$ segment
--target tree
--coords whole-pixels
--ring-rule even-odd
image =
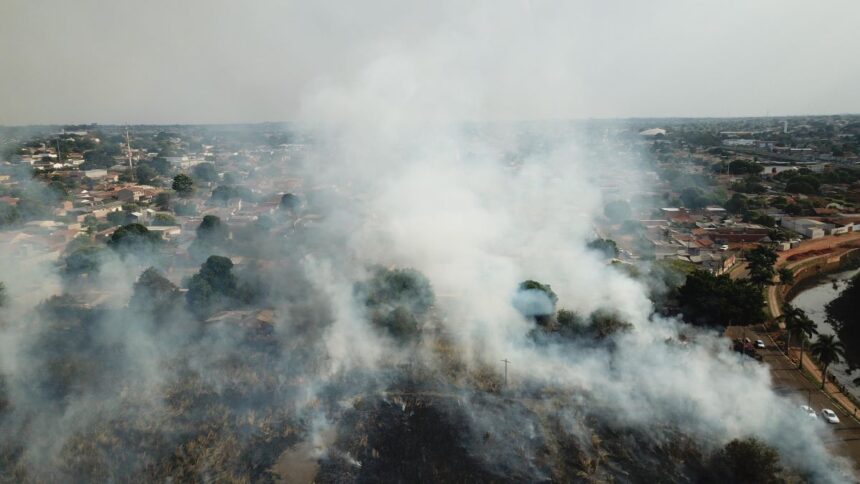
[[[130,214],[126,211],[122,210],[120,211],[115,211],[109,212],[106,216],[106,220],[112,225],[122,225],[126,224],[130,222]]]
[[[795,337],[799,339],[801,343],[798,369],[802,368],[802,361],[805,341],[814,334],[818,334],[816,325],[806,314],[802,309],[795,307],[788,303],[782,305],[782,315],[778,318],[784,320],[787,332],[786,345],[786,354],[790,346],[790,341]]]
[[[755,284],[761,287],[772,284],[775,273],[774,265],[778,257],[777,253],[771,248],[763,245],[757,245],[754,249],[747,251],[746,256],[749,274],[749,279]]]
[[[194,183],[192,179],[188,176],[184,174],[179,174],[174,177],[172,185],[172,189],[182,198],[186,198],[190,197],[193,192],[193,187]]]
[[[166,210],[170,210],[171,197],[170,193],[166,191],[162,191],[157,194],[154,201],[155,204],[158,209],[168,211]]]
[[[2,307],[6,305],[8,297],[6,292],[6,288],[4,283],[0,280],[0,307]]]
[[[701,189],[693,187],[688,187],[681,191],[680,198],[685,207],[692,209],[698,209],[703,208],[709,204],[711,200],[707,197]]]
[[[174,309],[180,297],[179,289],[159,272],[155,268],[151,267],[143,272],[133,287],[133,292],[129,304],[130,309],[147,313],[159,324],[165,321],[167,317]]]
[[[810,347],[811,354],[823,365],[822,370],[822,378],[821,389],[825,388],[827,370],[831,364],[840,362],[845,356],[845,348],[842,343],[836,340],[834,335],[819,335],[816,341]]]
[[[786,267],[778,269],[777,273],[779,277],[780,283],[784,285],[791,285],[794,281],[794,274],[792,270]]]
[[[604,310],[597,310],[591,316],[591,325],[595,333],[596,339],[604,339],[616,333],[628,331],[633,328],[632,324],[622,319],[616,312]]]
[[[857,302],[860,298],[860,276],[855,276],[842,291],[839,296],[828,303],[826,307],[827,321],[835,329],[839,339],[846,346],[846,361],[852,369],[860,367],[860,339],[860,314],[857,310]]]
[[[678,300],[685,320],[691,324],[722,327],[735,324],[750,324],[761,323],[766,319],[762,308],[764,301],[761,289],[748,280],[733,280],[726,274],[716,276],[706,271],[698,270],[688,275],[683,285],[678,290]]]
[[[144,226],[140,224],[134,223],[133,224],[125,225],[114,231],[107,242],[107,246],[123,254],[130,253],[149,252],[158,246],[162,241],[160,235],[150,231]]]
[[[210,182],[218,181],[218,173],[213,163],[206,162],[195,165],[192,170],[192,175],[197,179]]]
[[[191,311],[202,320],[214,312],[230,305],[236,299],[238,284],[236,276],[232,274],[233,263],[229,258],[212,254],[201,267],[199,272],[190,279],[186,300]]]
[[[410,339],[418,335],[421,320],[426,316],[436,300],[429,280],[421,273],[413,269],[390,269],[378,268],[373,273],[370,279],[356,285],[354,292],[357,298],[362,301],[367,309],[372,323],[377,327],[394,337],[401,340]]]
[[[818,334],[817,326],[805,313],[789,328],[787,324],[787,329],[795,333],[800,340],[800,355],[798,365],[798,369],[802,368],[805,341],[814,334]]]
[[[239,198],[238,193],[235,187],[226,185],[220,185],[214,189],[211,195],[211,200],[218,203],[222,204],[226,204],[232,199]]]
[[[65,264],[64,273],[70,276],[75,276],[94,273],[99,270],[101,263],[102,248],[94,246],[88,246],[76,250],[70,253],[64,260]]]
[[[785,206],[783,210],[787,215],[795,216],[799,215],[803,212],[803,208],[799,205],[795,203],[793,203]]]
[[[729,213],[736,214],[741,214],[746,213],[749,209],[747,200],[745,196],[738,193],[735,193],[725,204],[725,208]]]
[[[781,308],[781,315],[776,319],[783,321],[787,329],[788,328],[797,326],[798,322],[801,318],[806,316],[804,311],[802,309],[795,307],[789,303],[784,303]],[[791,340],[794,335],[794,331],[788,331],[786,341],[786,353],[788,353],[790,349],[790,344]]]
[[[616,223],[620,223],[630,218],[631,214],[631,208],[628,202],[623,200],[615,200],[608,203],[604,206],[604,213],[607,218]]]
[[[590,249],[595,250],[602,253],[606,258],[614,258],[619,256],[619,250],[614,240],[608,239],[604,239],[598,238],[588,243],[587,247]]]
[[[157,213],[154,217],[152,223],[153,226],[172,226],[176,225],[176,221],[174,217],[170,214],[166,213]]]
[[[544,325],[548,324],[551,320],[555,312],[555,307],[558,300],[558,296],[554,292],[549,285],[532,280],[527,280],[520,283],[517,291],[514,297],[513,304],[516,309],[525,317],[534,319],[537,324]]]
[[[781,482],[778,476],[782,469],[779,463],[780,459],[777,451],[755,438],[734,439],[712,456],[707,477],[710,482],[745,484],[773,484]]]
[[[140,165],[135,168],[135,178],[137,182],[143,184],[148,185],[154,181],[159,174],[148,165]]]
[[[229,229],[221,220],[218,216],[210,215],[206,215],[196,230],[196,234],[198,239],[212,245],[219,245],[225,243],[229,235]]]
[[[291,212],[295,212],[299,208],[301,204],[301,200],[295,195],[291,193],[286,193],[282,195],[280,202],[280,208]]]

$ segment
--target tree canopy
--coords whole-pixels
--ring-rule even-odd
[[[860,276],[855,276],[837,298],[827,304],[826,311],[828,323],[832,325],[845,348],[845,358],[851,368],[860,368],[860,314],[857,310],[857,302],[860,298]]]
[[[747,484],[775,484],[783,481],[779,477],[781,470],[779,453],[771,447],[757,439],[749,438],[732,440],[712,456],[708,472],[708,482]]]
[[[154,268],[150,267],[143,272],[133,287],[133,292],[129,304],[131,310],[145,313],[150,315],[156,323],[163,323],[175,308],[180,298],[179,288],[171,282]]]
[[[213,163],[207,162],[203,162],[205,163],[200,163],[194,166],[192,170],[192,174],[195,179],[197,179],[209,182],[213,182],[218,180],[218,173]]]
[[[763,245],[757,245],[756,247],[746,252],[746,257],[749,274],[749,279],[755,284],[761,286],[769,285],[773,283],[773,278],[776,273],[774,265],[778,257],[777,253],[770,247]]]
[[[408,339],[417,335],[420,327],[420,321],[434,304],[435,298],[430,281],[421,273],[413,269],[395,269],[376,268],[369,279],[356,285],[355,294],[367,307],[371,321],[379,328],[398,339]]]
[[[598,238],[588,243],[588,248],[597,251],[601,253],[607,258],[614,258],[619,256],[619,250],[614,240]]]
[[[527,280],[520,283],[513,299],[513,305],[521,314],[527,318],[532,318],[539,324],[547,324],[551,321],[556,309],[556,304],[559,297],[555,294],[550,285],[544,284],[534,280]]]
[[[295,195],[291,193],[286,193],[282,195],[280,202],[280,208],[284,210],[293,211],[297,210],[301,204],[301,200]]]
[[[236,276],[232,273],[233,263],[229,258],[212,254],[201,267],[189,282],[186,300],[190,310],[200,319],[204,319],[217,311],[228,307],[235,302],[238,295],[238,282]]]
[[[762,307],[764,303],[762,292],[760,288],[748,280],[733,280],[726,274],[716,276],[706,271],[698,270],[688,276],[683,286],[678,289],[678,298],[685,321],[697,325],[724,327],[728,325],[746,325],[764,322],[766,318]]]
[[[157,247],[163,241],[158,233],[151,232],[144,226],[137,223],[121,226],[113,232],[107,242],[107,246],[121,253],[129,253],[143,251],[149,251]]]
[[[187,175],[183,174],[179,174],[174,177],[172,185],[172,189],[181,197],[185,198],[190,197],[193,192],[193,188],[194,184],[192,178]]]

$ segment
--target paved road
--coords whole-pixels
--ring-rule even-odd
[[[763,358],[764,362],[770,366],[774,389],[777,393],[794,397],[800,405],[809,403],[818,413],[824,408],[828,408],[836,412],[840,420],[839,424],[826,424],[823,419],[819,419],[822,425],[827,425],[833,428],[832,437],[826,438],[825,443],[832,452],[847,457],[853,461],[856,470],[860,471],[860,422],[847,413],[843,407],[836,405],[829,395],[820,390],[820,383],[811,382],[797,368],[797,363],[785,356],[776,346],[770,336],[758,327],[749,327],[745,331],[747,337],[753,340],[760,339],[766,342],[766,349],[759,351]],[[743,330],[739,327],[730,327],[727,331],[727,335],[733,339],[741,336]]]

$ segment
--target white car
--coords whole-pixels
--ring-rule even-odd
[[[760,339],[759,339],[755,341],[755,347],[759,349],[765,349],[765,343]]]
[[[829,409],[821,409],[821,413],[824,419],[829,423],[836,424],[840,422],[839,418],[833,410]]]
[[[817,419],[818,418],[817,414],[814,409],[806,405],[801,405],[800,408],[805,412],[807,416],[813,419]]]

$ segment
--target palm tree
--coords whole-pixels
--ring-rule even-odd
[[[781,310],[782,314],[776,319],[784,321],[787,331],[786,348],[785,350],[787,355],[790,347],[790,342],[793,335],[796,334],[796,329],[791,329],[797,327],[799,319],[806,318],[805,312],[802,309],[793,307],[790,303],[783,303]]]
[[[791,331],[798,336],[801,342],[800,347],[800,356],[798,365],[798,369],[802,369],[802,363],[804,350],[804,346],[806,339],[811,337],[814,334],[818,334],[816,324],[807,316],[803,310],[797,309],[801,314],[799,318],[794,322],[792,328],[788,331]]]
[[[822,384],[821,388],[824,389],[826,378],[827,370],[830,365],[834,363],[838,363],[845,355],[845,349],[842,343],[835,340],[835,335],[819,335],[816,341],[810,347],[811,354],[818,359],[823,366],[822,373]]]

